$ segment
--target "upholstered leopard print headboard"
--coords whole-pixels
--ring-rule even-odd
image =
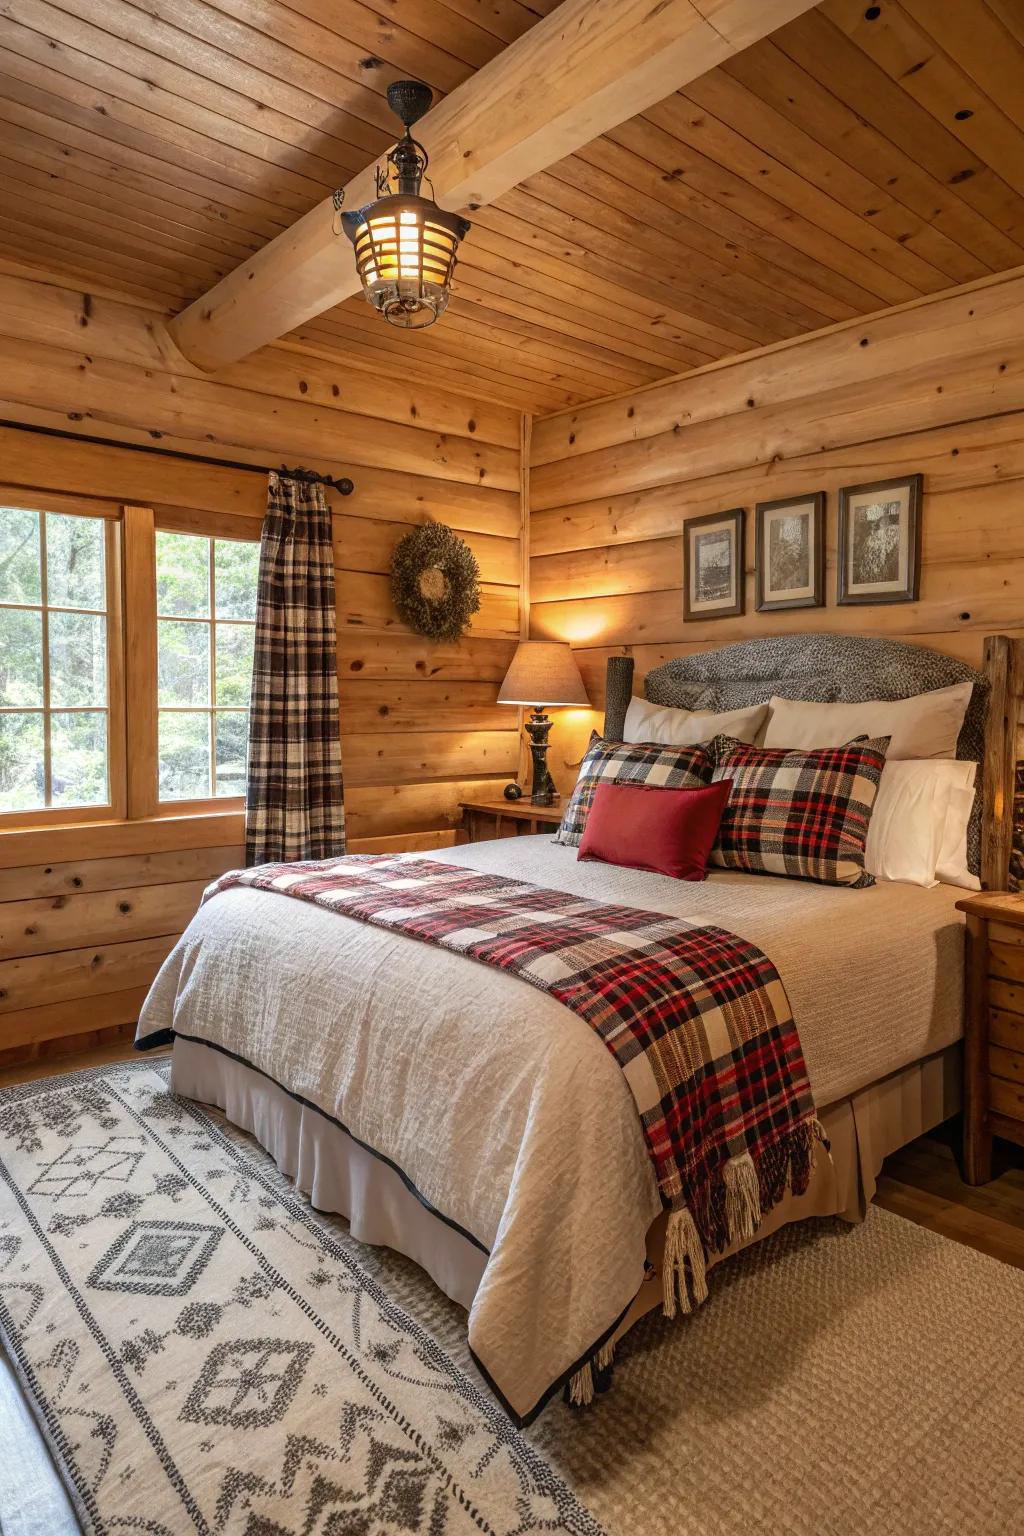
[[[992,795],[986,739],[986,723],[992,686],[991,667],[982,672],[959,660],[927,648],[891,640],[823,633],[755,638],[719,649],[673,658],[646,675],[646,698],[659,705],[719,712],[766,702],[773,694],[819,702],[898,699],[969,680],[975,684],[958,745],[957,757],[979,762],[978,792],[968,838],[968,861],[975,874],[982,869],[982,812],[985,793]],[[632,682],[632,657],[613,657],[608,660],[605,736],[621,737]],[[1002,641],[1016,652],[1018,642]],[[1005,874],[998,884],[1005,886],[1009,878]],[[1004,869],[1009,865],[1009,841]]]

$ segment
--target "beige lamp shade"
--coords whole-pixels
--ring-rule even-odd
[[[498,702],[513,705],[554,705],[587,706],[589,701],[581,675],[571,648],[567,643],[537,641],[521,641],[498,694]]]

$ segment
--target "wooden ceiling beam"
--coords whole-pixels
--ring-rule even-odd
[[[564,0],[560,6],[439,103],[417,125],[417,134],[429,152],[431,176],[439,204],[453,211],[482,206],[688,83],[808,9],[811,0],[661,0]],[[234,361],[311,319],[359,290],[351,246],[344,236],[334,235],[332,200],[325,199],[171,322],[171,334],[187,360],[208,371]],[[344,188],[347,208],[362,207],[376,196],[373,164],[352,178]]]

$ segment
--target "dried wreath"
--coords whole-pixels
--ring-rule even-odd
[[[455,641],[464,634],[472,616],[480,608],[478,563],[468,545],[445,524],[429,523],[414,529],[402,538],[394,552],[391,571],[392,594],[399,616],[415,632],[437,641]]]

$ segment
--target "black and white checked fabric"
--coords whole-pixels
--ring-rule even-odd
[[[246,818],[246,857],[248,865],[332,857],[346,852],[337,683],[335,594],[331,518],[322,487],[270,474],[267,512],[262,531],[250,721]]]
[[[680,788],[700,788],[710,783],[714,765],[711,756],[701,746],[671,746],[637,743],[608,742],[594,732],[580,769],[576,785],[568,802],[554,840],[564,845],[579,846],[597,787],[601,782],[643,784],[655,787]]]

